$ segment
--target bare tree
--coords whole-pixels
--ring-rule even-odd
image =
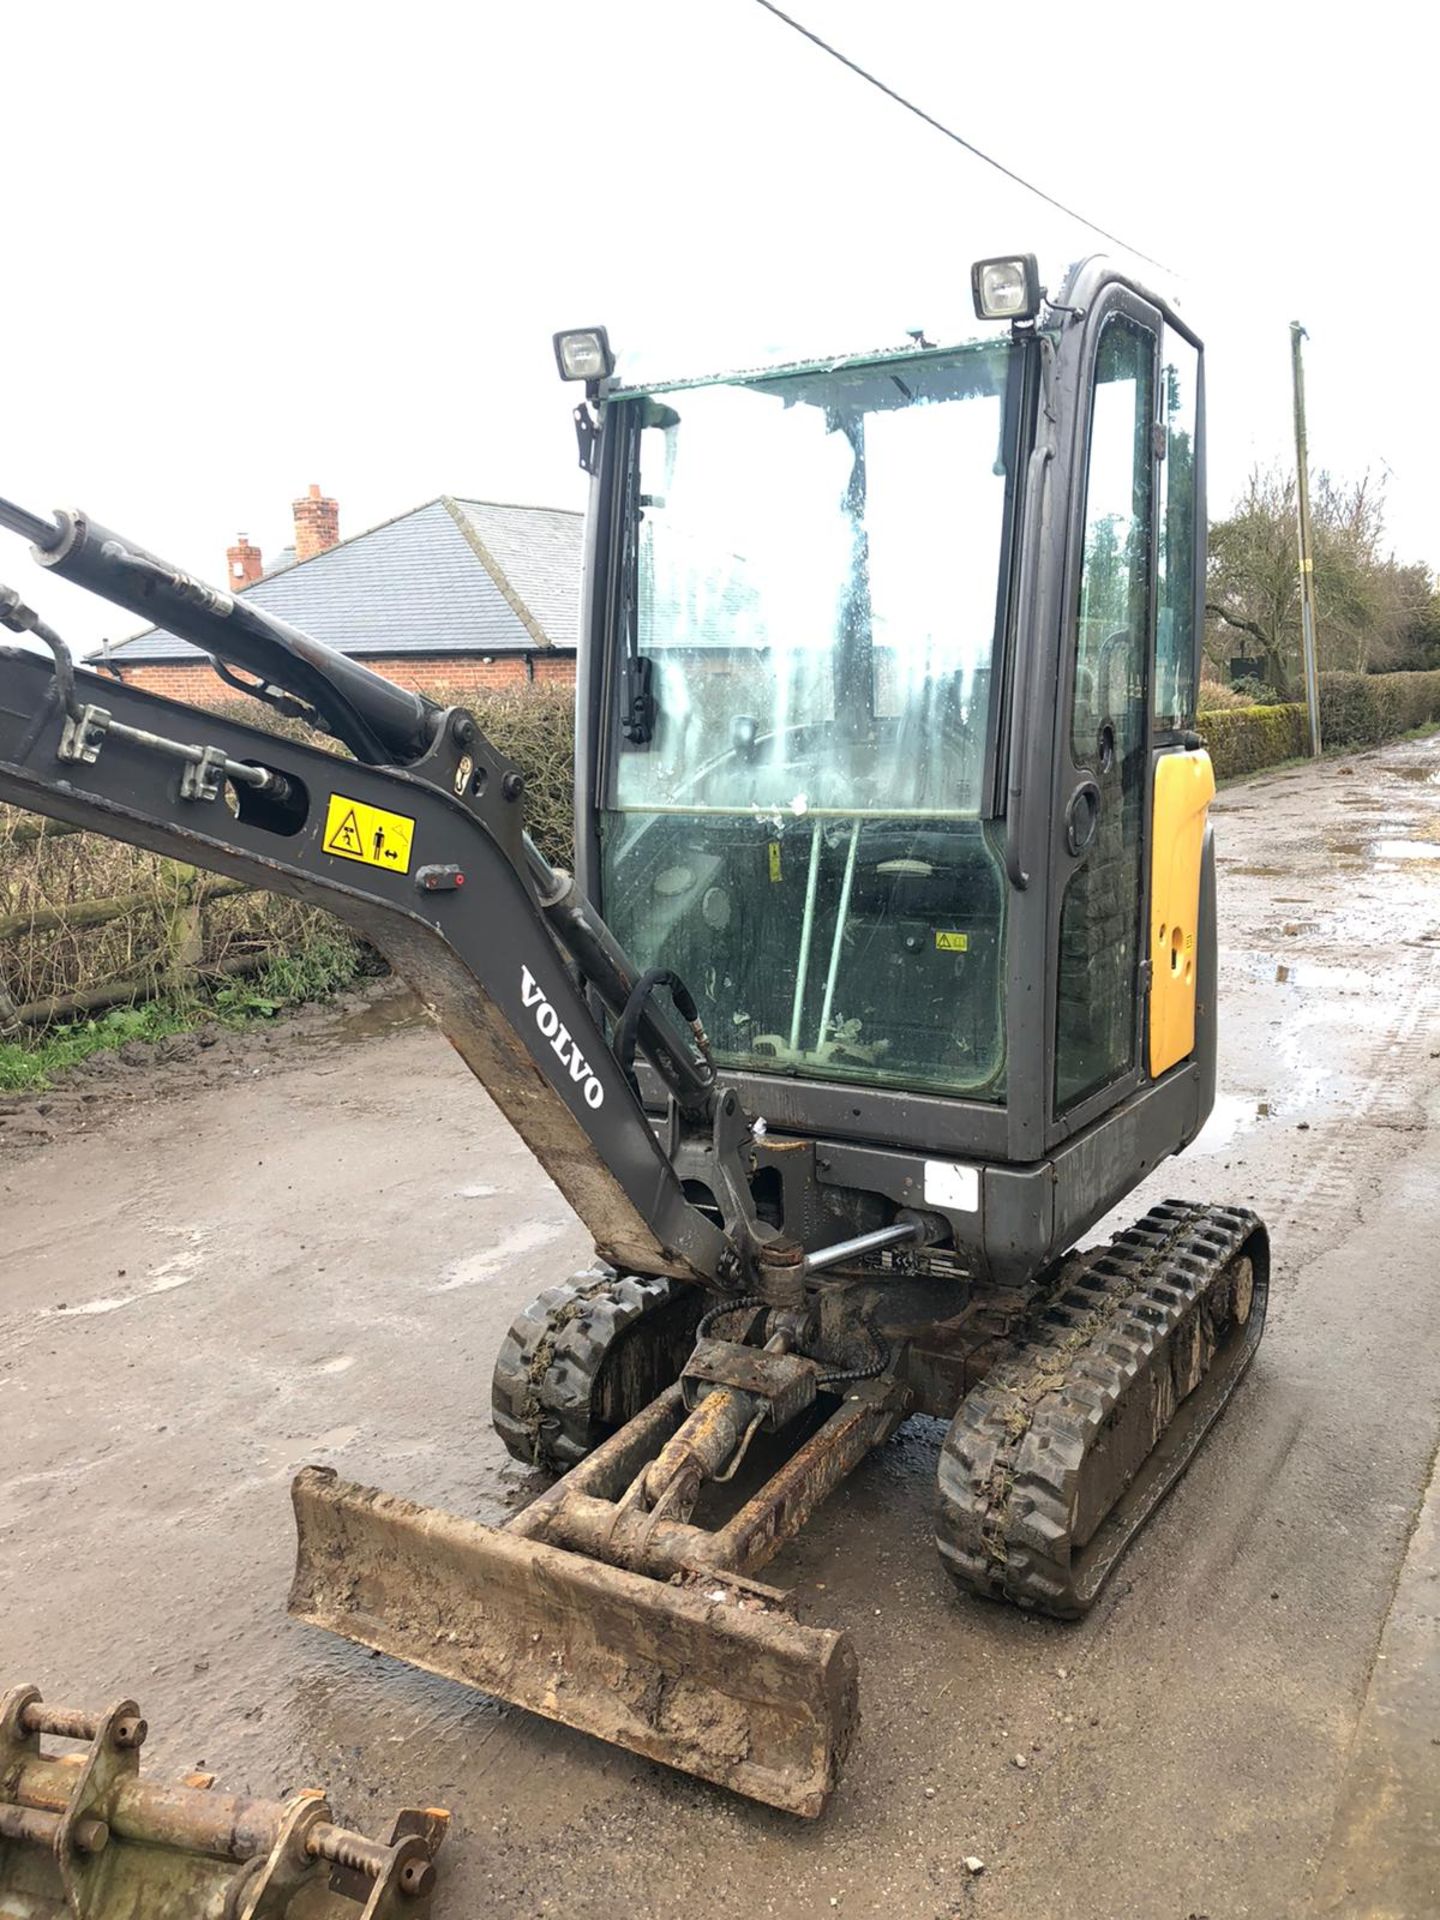
[[[1324,670],[1373,671],[1399,665],[1416,651],[1437,621],[1435,586],[1425,566],[1402,566],[1384,548],[1384,487],[1367,474],[1352,484],[1319,474],[1312,503],[1319,665]],[[1264,677],[1281,698],[1290,698],[1299,678],[1300,616],[1293,477],[1278,468],[1254,469],[1232,515],[1211,527],[1207,588],[1207,655],[1220,670],[1239,644],[1262,663]]]
[[[1222,670],[1234,650],[1238,634],[1250,657],[1261,660],[1266,680],[1282,698],[1289,698],[1300,627],[1295,535],[1295,489],[1293,479],[1273,469],[1264,470],[1252,469],[1245,491],[1230,517],[1211,525],[1207,577],[1206,611],[1211,618],[1205,647],[1214,665]]]

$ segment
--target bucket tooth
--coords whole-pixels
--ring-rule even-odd
[[[337,1479],[329,1469],[308,1467],[293,1482],[299,1553],[289,1611],[298,1618],[642,1755],[795,1814],[816,1817],[826,1805],[858,1721],[856,1657],[845,1633],[799,1625],[775,1590],[699,1569],[662,1582],[562,1548]]]

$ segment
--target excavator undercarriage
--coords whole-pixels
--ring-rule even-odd
[[[1123,1549],[1179,1476],[1240,1378],[1262,1334],[1269,1274],[1265,1231],[1253,1214],[1167,1202],[1097,1252],[1067,1261],[1040,1292],[936,1321],[938,1282],[899,1273],[837,1284],[827,1306],[834,1323],[862,1331],[880,1360],[850,1374],[794,1352],[783,1318],[752,1298],[707,1313],[682,1375],[499,1530],[306,1469],[293,1488],[301,1549],[290,1610],[301,1618],[788,1811],[813,1816],[823,1809],[857,1728],[857,1665],[845,1635],[796,1623],[783,1592],[755,1580],[828,1494],[914,1411],[954,1420],[942,1457],[935,1538],[945,1564],[963,1589],[1070,1619],[1084,1612]],[[542,1458],[556,1416],[599,1397],[556,1352],[566,1340],[603,1356],[588,1327],[637,1282],[591,1275],[551,1294],[537,1317],[557,1331],[548,1367],[529,1380],[528,1419],[505,1430],[517,1457]],[[791,1448],[747,1498],[716,1503],[755,1435],[784,1432]],[[497,1367],[497,1399],[515,1405],[515,1335]],[[630,1411],[611,1389],[610,1412]]]

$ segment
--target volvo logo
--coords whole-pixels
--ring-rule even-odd
[[[568,1071],[573,1082],[580,1087],[586,1104],[593,1110],[598,1110],[604,1102],[604,1088],[528,967],[522,963],[522,1000],[525,1007],[532,1010],[538,1030]]]

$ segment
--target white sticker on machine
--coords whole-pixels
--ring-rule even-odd
[[[927,1203],[959,1211],[979,1212],[979,1169],[946,1161],[926,1160],[924,1172],[924,1196]]]

